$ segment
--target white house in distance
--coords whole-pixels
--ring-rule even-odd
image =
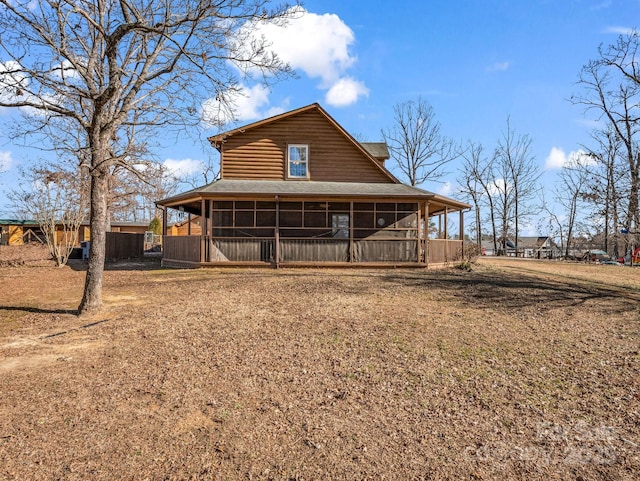
[[[561,254],[560,250],[551,237],[547,236],[526,236],[518,238],[518,250],[517,257],[544,259],[551,259],[559,257]],[[493,239],[482,240],[482,255],[491,256],[495,255]],[[508,239],[506,256],[516,256],[516,248],[513,240]],[[497,249],[501,248],[500,241]]]

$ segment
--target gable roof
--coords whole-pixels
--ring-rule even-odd
[[[295,116],[305,112],[315,110],[324,116],[327,121],[354,146],[379,170],[394,183],[402,183],[376,158],[377,156],[369,149],[373,149],[375,153],[380,151],[380,147],[371,146],[368,148],[364,145],[358,142],[316,102],[307,106],[296,109],[277,115],[251,123],[210,137],[208,139],[212,146],[221,151],[222,146],[229,137],[247,132],[281,120]],[[363,143],[372,145],[378,143]]]
[[[547,236],[522,236],[518,238],[518,248],[523,249],[541,249],[548,240],[549,242],[549,247],[553,248],[556,247],[554,240]],[[488,239],[483,236],[482,247],[486,247],[488,249],[493,250],[493,239]],[[513,239],[507,239],[506,243],[508,248],[514,249],[515,245]],[[500,239],[497,240],[498,248],[502,248],[502,242]]]
[[[524,248],[539,248],[545,244],[549,238],[548,236],[520,236],[518,240],[519,247]]]

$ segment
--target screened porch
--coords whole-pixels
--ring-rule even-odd
[[[233,265],[270,265],[275,266],[302,265],[367,265],[422,266],[453,261],[462,255],[463,246],[461,240],[450,240],[446,231],[448,207],[437,205],[439,216],[444,216],[444,233],[440,219],[438,235],[444,239],[429,239],[426,233],[430,216],[429,209],[435,207],[429,202],[380,199],[353,200],[337,199],[281,199],[277,197],[270,199],[202,199],[196,203],[178,207],[187,210],[188,226],[193,215],[199,215],[199,235],[163,236],[163,264],[179,266]],[[460,210],[460,227],[462,232],[463,216]]]

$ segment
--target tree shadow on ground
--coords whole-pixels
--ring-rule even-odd
[[[580,307],[592,301],[601,302],[606,305],[607,312],[620,313],[636,310],[640,296],[636,290],[619,287],[598,286],[585,280],[545,279],[538,276],[521,273],[501,272],[478,272],[426,271],[418,276],[414,273],[408,275],[392,274],[384,278],[389,282],[412,286],[423,287],[431,291],[438,291],[445,297],[455,297],[481,308],[494,308],[519,309],[536,306],[547,308]]]
[[[79,310],[75,309],[49,309],[32,307],[22,306],[4,306],[0,305],[0,311],[19,311],[32,313],[43,314],[68,314],[77,315]]]
[[[159,259],[154,258],[146,259],[140,260],[136,259],[107,262],[105,264],[105,271],[141,271],[156,270],[161,268],[161,264]],[[83,272],[87,270],[87,260],[70,260],[66,265],[74,271]]]

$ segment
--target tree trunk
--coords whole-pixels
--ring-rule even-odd
[[[514,205],[515,213],[514,211],[515,221],[515,236],[514,240],[515,248],[515,256],[518,257],[519,230],[518,226],[519,218],[519,199],[517,187],[518,186],[514,185]],[[519,179],[514,178],[511,180],[516,184]],[[524,253],[523,256],[524,258]]]
[[[482,240],[481,219],[481,215],[479,203],[478,199],[474,198],[475,209],[476,225],[476,243],[479,248],[483,247],[482,246]]]
[[[108,177],[107,172],[97,168],[92,174],[91,180],[90,217],[90,230],[91,234],[89,258],[83,297],[78,310],[79,314],[99,310],[102,305],[102,286],[105,258],[107,217]]]

